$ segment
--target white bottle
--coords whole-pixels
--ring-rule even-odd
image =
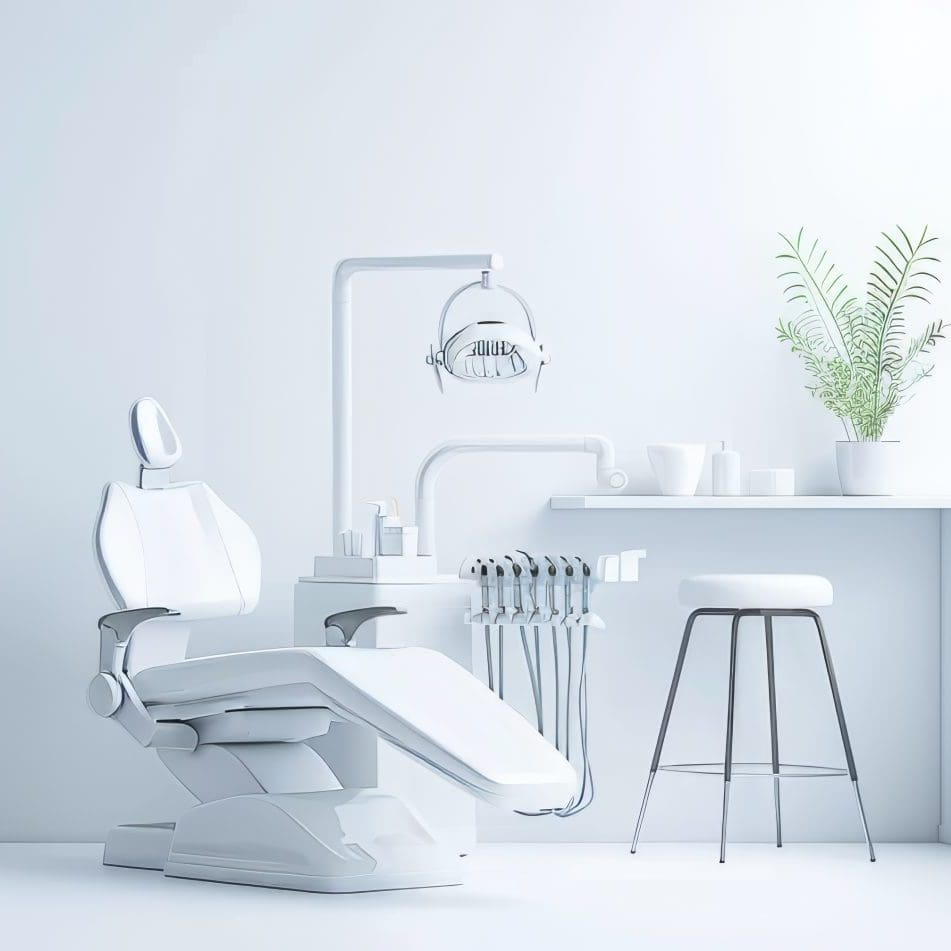
[[[712,491],[714,496],[739,496],[741,492],[741,465],[739,453],[731,450],[727,450],[725,441],[721,441],[721,449],[712,455]]]

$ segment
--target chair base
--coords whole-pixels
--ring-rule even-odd
[[[451,885],[462,883],[461,859],[449,846],[437,840],[407,804],[375,789],[347,789],[310,793],[242,795],[197,805],[174,824],[126,826],[111,830],[104,854],[104,864],[164,870],[165,876],[217,882],[254,885],[316,892],[341,893]]]
[[[175,822],[162,823],[120,825],[108,831],[103,854],[103,865],[161,871],[165,869],[175,829]]]
[[[213,868],[185,863],[172,863],[164,874],[170,877],[239,885],[247,885],[330,894],[339,894],[460,885],[462,881],[458,875],[443,871],[390,873],[386,875],[372,874],[361,876],[357,879],[334,877],[277,873],[269,870],[229,868]]]

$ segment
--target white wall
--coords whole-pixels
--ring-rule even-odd
[[[95,618],[110,606],[94,572],[88,539],[102,482],[134,474],[123,417],[133,396],[150,392],[164,402],[187,444],[181,475],[204,477],[257,528],[266,561],[263,603],[230,644],[289,643],[292,582],[329,543],[329,277],[336,258],[356,254],[499,249],[508,260],[506,279],[531,300],[553,362],[535,399],[522,390],[457,388],[438,398],[423,359],[454,276],[360,276],[357,287],[356,499],[397,492],[408,503],[417,460],[446,435],[486,431],[601,430],[614,438],[639,491],[651,484],[642,446],[657,439],[733,440],[749,465],[796,465],[803,492],[832,490],[835,423],[804,391],[802,371],[776,341],[775,231],[805,224],[826,239],[859,291],[877,231],[895,222],[949,229],[951,145],[943,118],[949,8],[935,3],[709,3],[173,2],[0,3],[0,301],[3,417],[0,713],[5,729],[0,839],[97,839],[113,821],[171,817],[187,800],[151,755],[87,712],[81,698],[96,659]],[[515,835],[621,839],[628,834],[683,620],[673,598],[678,577],[696,569],[795,568],[828,572],[842,596],[828,618],[874,832],[881,838],[933,839],[939,819],[937,519],[932,514],[548,513],[547,495],[589,487],[590,462],[568,458],[555,464],[471,459],[445,471],[439,501],[441,551],[449,568],[467,551],[519,545],[597,552],[637,545],[651,550],[642,586],[603,601],[611,628],[593,657],[593,743],[601,800],[575,822],[516,828]],[[947,353],[943,365],[893,427],[910,452],[913,488],[951,489],[942,427],[951,389]],[[789,749],[816,758],[835,754],[834,737],[811,727],[817,658],[795,634],[779,647],[781,702],[789,706]],[[712,636],[693,661],[679,745],[715,760],[721,743],[723,641]],[[713,836],[719,790],[673,777],[660,789],[647,837]],[[789,837],[855,835],[847,788],[790,792]],[[737,837],[769,836],[767,789],[732,809]],[[752,668],[737,713],[762,733],[762,680]],[[508,817],[490,816],[485,835],[512,834]],[[224,646],[214,629],[195,648]]]
[[[939,827],[939,840],[951,845],[951,520],[947,512],[943,512],[940,523],[942,556],[941,599],[941,681],[942,685],[940,738],[941,750],[941,819]]]

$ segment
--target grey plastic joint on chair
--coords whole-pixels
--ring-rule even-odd
[[[101,673],[117,673],[116,666],[120,670],[124,670],[125,651],[136,628],[147,621],[162,617],[177,617],[179,612],[163,607],[148,607],[146,608],[126,609],[109,613],[101,617],[98,623],[100,634],[100,657],[99,668]]]
[[[116,719],[143,747],[191,751],[196,748],[198,740],[196,731],[188,723],[156,721],[138,696],[126,666],[128,650],[138,628],[151,621],[162,618],[177,619],[180,613],[164,607],[148,607],[115,611],[101,617],[99,621],[100,639],[99,671],[87,687],[87,701],[91,709],[99,716]]]
[[[380,617],[398,615],[405,615],[407,611],[391,606],[379,606],[356,609],[335,613],[327,617],[324,622],[328,646],[350,646],[354,637],[361,625],[367,621]],[[340,633],[332,633],[332,629],[336,629]]]

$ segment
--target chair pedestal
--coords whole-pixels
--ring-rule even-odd
[[[104,851],[103,864],[162,871],[170,877],[284,888],[315,892],[342,893],[462,884],[462,861],[450,845],[436,838],[412,809],[396,798],[374,789],[349,789],[314,793],[241,795],[193,806],[175,823],[123,825],[109,831]]]
[[[461,858],[449,847],[435,838],[408,805],[378,790],[352,789],[311,793],[238,796],[192,807],[176,824],[165,869],[166,876],[230,883],[259,885],[317,892],[341,893],[462,884]]]

